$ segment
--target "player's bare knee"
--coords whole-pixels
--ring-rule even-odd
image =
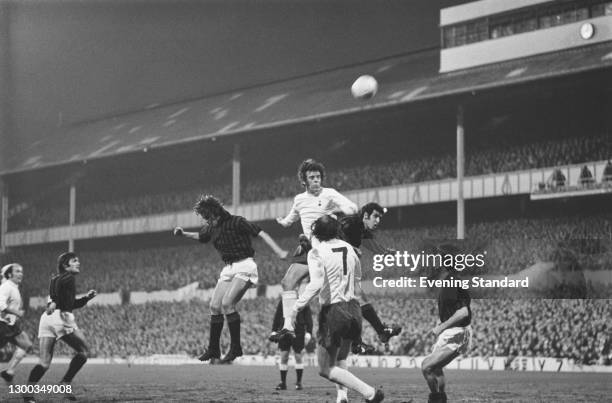
[[[221,308],[223,312],[224,315],[230,314],[236,311],[234,302],[230,299],[226,300],[225,299],[222,301],[222,305]]]
[[[281,281],[281,284],[283,291],[288,291],[293,290],[294,286],[292,285],[295,283],[289,275],[289,273],[287,273],[283,278]]]
[[[222,308],[222,304],[217,302],[211,301],[210,305],[209,306],[210,314],[213,315],[219,315],[223,314]]]
[[[426,376],[432,375],[434,373],[435,369],[436,368],[434,364],[431,360],[425,359],[422,364],[421,370],[422,368],[422,373]]]
[[[18,356],[23,356],[27,353],[32,353],[33,351],[33,345],[29,338],[24,339],[26,340],[20,340],[14,353]]]
[[[281,281],[281,285],[284,291],[288,291],[293,290],[297,287],[300,281],[307,276],[308,272],[308,266],[296,264],[292,264],[287,271],[285,275]]]
[[[327,379],[329,379],[330,373],[330,369],[328,368],[320,368],[319,371],[319,375],[324,378]]]
[[[14,357],[21,359],[27,354],[27,351],[31,350],[32,346],[30,345],[29,347],[25,348],[26,346],[16,348],[14,353]]]

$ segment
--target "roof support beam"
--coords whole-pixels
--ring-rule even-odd
[[[240,203],[240,188],[241,184],[240,171],[240,163],[241,165],[240,156],[240,143],[235,143],[233,148],[232,169],[232,205],[235,212]]]
[[[465,214],[464,191],[464,163],[465,159],[464,146],[464,108],[462,104],[458,104],[457,111],[456,142],[457,154],[456,158],[457,184],[457,239],[465,239]]]

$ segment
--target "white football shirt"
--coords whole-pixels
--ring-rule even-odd
[[[308,262],[310,282],[296,303],[294,309],[301,310],[318,292],[320,305],[327,305],[344,301],[349,301],[356,298],[355,293],[355,282],[361,280],[361,270],[360,261],[352,246],[346,242],[338,239],[334,239],[326,242],[318,242],[308,254]]]
[[[22,299],[17,285],[12,281],[8,280],[0,285],[0,321],[6,322],[9,325],[14,325],[17,319],[16,315],[3,312],[5,309],[9,308],[12,310],[16,310],[21,309],[22,305]]]
[[[302,231],[307,237],[311,238],[311,226],[317,219],[325,215],[330,215],[337,212],[341,212],[348,215],[357,213],[357,206],[351,201],[332,188],[322,188],[321,193],[317,196],[306,191],[295,196],[291,210],[287,216],[281,220],[281,225],[288,226],[299,220],[301,221]]]

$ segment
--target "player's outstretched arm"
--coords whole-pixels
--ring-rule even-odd
[[[357,205],[341,194],[333,189],[332,199],[332,203],[336,206],[334,206],[334,212],[337,213],[341,212],[346,215],[356,214],[358,211]]]
[[[18,317],[23,317],[25,313],[26,312],[22,309],[16,309],[8,308],[8,307],[4,309],[1,312],[9,314],[12,314]]]
[[[299,213],[296,207],[296,205],[295,200],[290,211],[286,217],[277,217],[276,219],[277,223],[286,228],[290,227],[293,223],[299,220]]]
[[[97,291],[93,289],[90,289],[86,295],[80,298],[76,299],[75,300],[73,307],[74,309],[80,308],[86,305],[89,301],[97,296]]]
[[[288,255],[288,251],[284,250],[280,246],[263,230],[259,232],[258,236],[263,239],[266,244],[282,259],[286,258]]]
[[[181,227],[175,227],[173,231],[173,235],[179,237],[183,237],[199,241],[199,233],[197,232],[192,232],[186,231]]]
[[[363,293],[362,289],[361,284],[362,273],[361,262],[357,254],[355,254],[354,265],[355,269],[354,274],[354,285],[355,295],[356,297],[360,297]]]
[[[308,255],[308,262],[310,281],[306,286],[303,292],[300,294],[300,298],[295,303],[292,314],[292,318],[294,323],[297,316],[297,313],[306,307],[311,301],[320,291],[324,284],[324,279],[325,273],[323,264],[317,251],[315,250],[311,250]]]

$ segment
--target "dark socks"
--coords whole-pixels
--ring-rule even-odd
[[[278,304],[275,312],[272,326],[272,330],[275,331],[282,329],[284,322],[283,312],[282,299],[281,299]]]
[[[72,359],[69,365],[69,367],[62,381],[66,383],[71,383],[73,379],[76,374],[82,367],[87,361],[87,356],[83,353],[77,353]]]
[[[447,397],[445,393],[446,392],[433,392],[429,394],[428,403],[447,403]]]
[[[284,386],[286,384],[287,372],[289,371],[285,370],[281,370],[280,373],[281,378],[281,382]]]
[[[28,380],[29,383],[35,383],[39,381],[43,376],[45,373],[47,369],[42,366],[43,365],[37,364],[31,371]]]
[[[384,331],[384,326],[370,303],[369,303],[361,306],[361,311],[363,318],[367,320],[372,326],[379,335]]]
[[[297,383],[301,383],[302,379],[303,371],[303,369],[296,369],[296,373]]]
[[[208,349],[217,352],[221,351],[219,345],[221,334],[223,329],[224,321],[224,315],[220,314],[218,315],[211,315],[210,322],[210,333],[209,344]]]
[[[231,348],[237,348],[241,346],[240,337],[240,316],[237,311],[226,316],[226,321],[227,319],[230,334],[231,342]]]

